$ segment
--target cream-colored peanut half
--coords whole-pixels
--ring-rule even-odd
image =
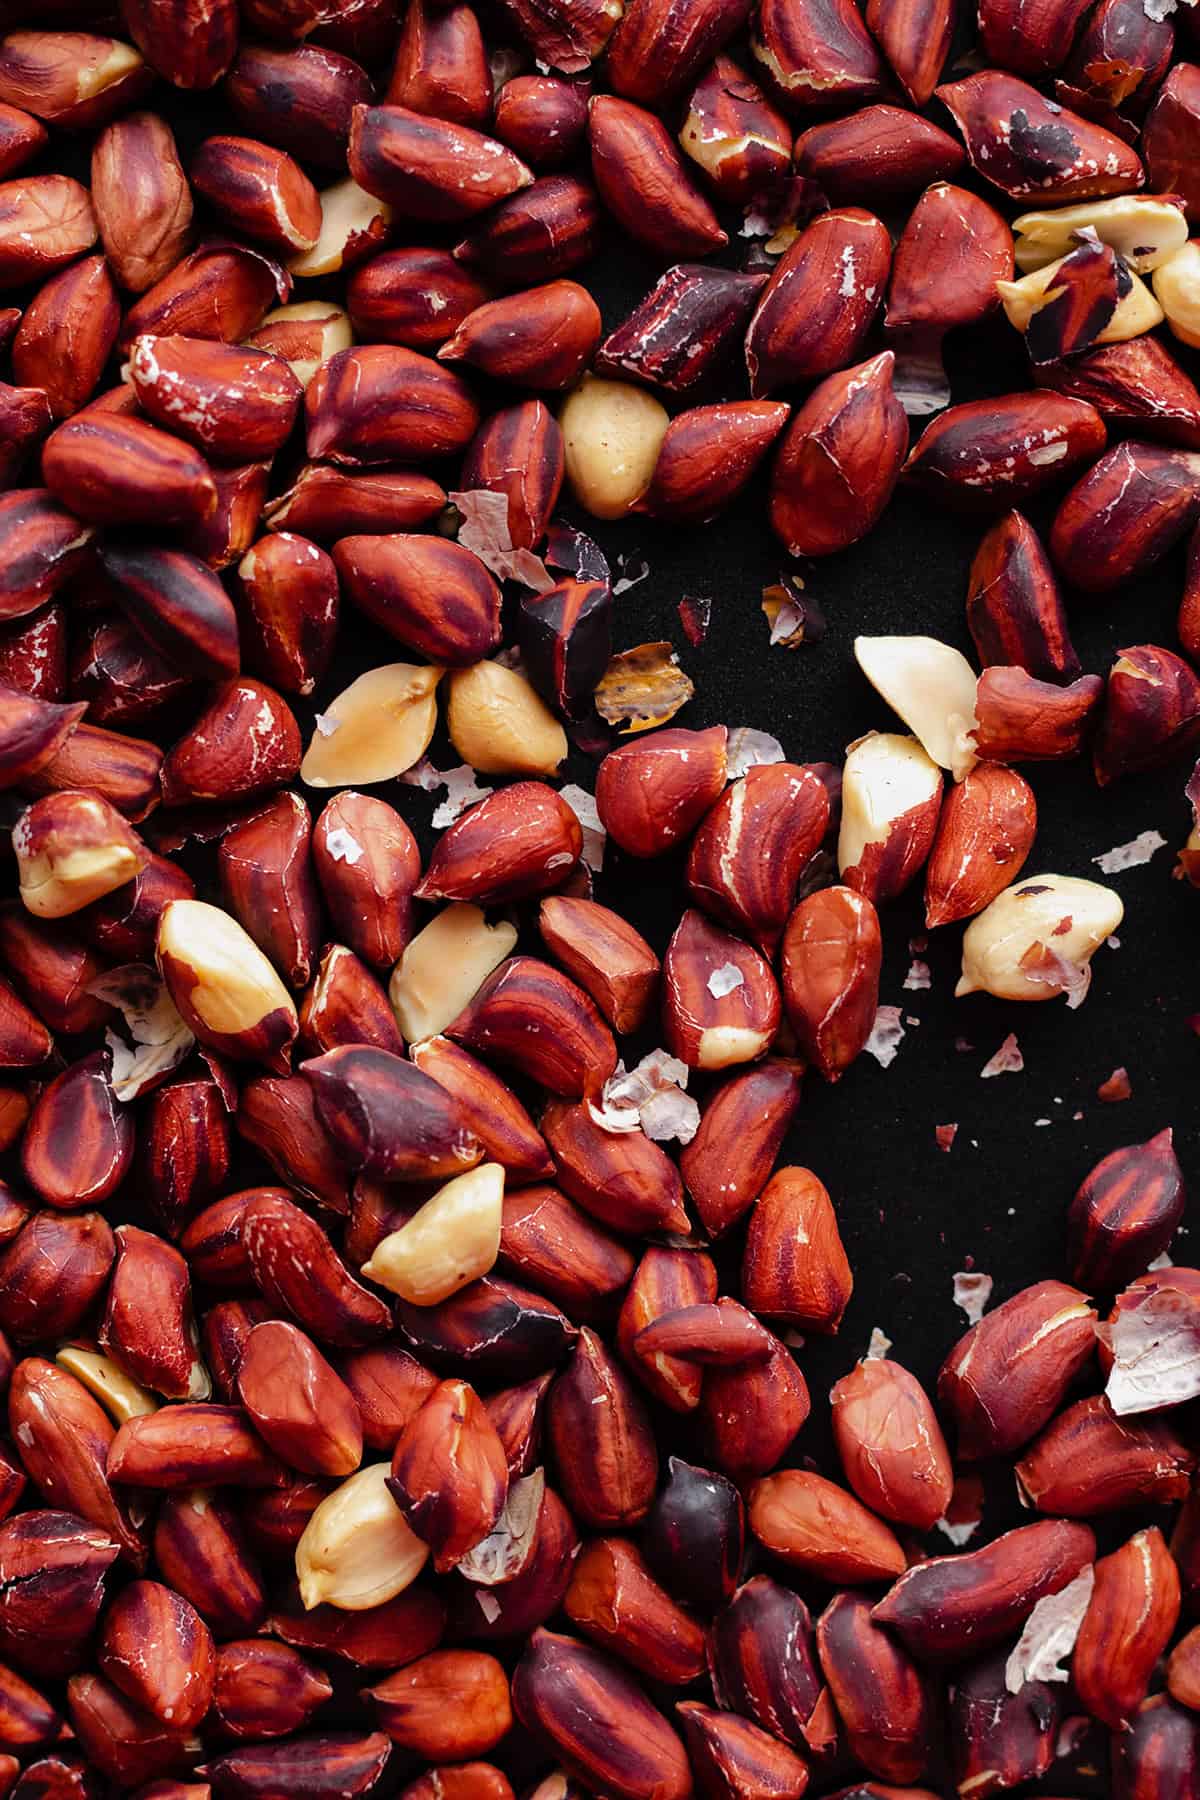
[[[857,661],[869,681],[917,737],[930,758],[960,781],[978,761],[969,735],[975,727],[975,697],[977,677],[964,656],[957,649],[929,636],[857,636],[854,647]]]
[[[497,774],[553,775],[569,752],[565,730],[524,676],[498,662],[485,660],[452,672],[448,678],[447,724],[451,740],[464,761],[479,773]]]
[[[110,1358],[99,1351],[82,1345],[65,1344],[55,1353],[56,1363],[75,1376],[118,1424],[155,1412],[159,1403],[154,1394],[133,1380]]]
[[[305,754],[300,771],[304,783],[317,788],[368,785],[397,777],[421,759],[433,735],[437,720],[436,689],[443,672],[439,666],[395,663],[369,670],[355,680],[326,708]]]
[[[1162,307],[1170,330],[1179,341],[1192,347],[1200,348],[1200,239],[1194,239],[1185,244],[1176,254],[1154,271],[1153,284],[1155,295]]]
[[[414,1581],[428,1557],[428,1547],[410,1530],[386,1485],[391,1465],[385,1461],[358,1470],[323,1500],[312,1515],[296,1548],[295,1565],[302,1602],[307,1609],[323,1603],[348,1611],[364,1610],[382,1604],[404,1590]]]
[[[1130,289],[1118,302],[1109,323],[1093,339],[1094,344],[1125,342],[1152,330],[1163,321],[1163,310],[1150,289],[1137,275],[1130,272]],[[1052,294],[1056,276],[1066,259],[1062,257],[1013,281],[996,281],[996,288],[1007,317],[1015,329],[1025,333],[1033,317]]]
[[[442,1186],[403,1227],[384,1238],[362,1269],[364,1275],[414,1305],[435,1305],[488,1272],[499,1254],[505,1171],[496,1163],[483,1163]]]
[[[1103,242],[1109,244],[1137,274],[1149,272],[1173,255],[1187,239],[1187,221],[1180,206],[1158,197],[1128,194],[1108,199],[1090,200],[1069,206],[1024,213],[1013,222],[1016,267],[1026,273],[1061,258],[1077,246],[1077,233],[1090,227]]]
[[[392,218],[392,209],[388,204],[369,194],[352,179],[348,178],[320,192],[322,222],[315,245],[289,258],[288,269],[296,277],[311,278],[341,271],[347,248],[354,238],[369,230],[377,219],[386,225]]]
[[[586,376],[565,401],[560,414],[567,477],[580,503],[596,517],[610,519],[625,516],[647,490],[670,419],[664,407],[649,393],[630,384]]]
[[[403,1038],[411,1044],[439,1034],[467,1005],[485,979],[514,949],[518,935],[516,928],[504,920],[489,926],[481,909],[469,903],[458,903],[445,907],[409,942],[393,971],[389,985],[389,999]]]

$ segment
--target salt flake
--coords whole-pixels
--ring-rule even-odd
[[[727,779],[731,781],[744,775],[751,767],[786,761],[782,745],[771,735],[751,727],[730,728],[726,750]]]
[[[888,1353],[893,1346],[893,1342],[880,1327],[875,1327],[872,1331],[864,1360],[879,1360],[886,1359]]]
[[[744,972],[732,962],[726,962],[711,972],[706,985],[714,998],[721,998],[745,984]]]
[[[1133,839],[1091,859],[1105,874],[1112,874],[1148,863],[1157,851],[1166,846],[1167,840],[1157,830],[1146,830]]]
[[[915,958],[911,963],[903,984],[904,991],[920,991],[930,989],[932,984],[931,972],[928,964],[922,960]]]
[[[883,1005],[878,1008],[870,1035],[864,1049],[877,1060],[881,1067],[888,1068],[897,1056],[900,1044],[906,1034],[901,1019],[901,1009],[894,1005]]]
[[[1009,1033],[997,1050],[980,1071],[980,1077],[986,1079],[1010,1072],[1021,1072],[1024,1068],[1024,1062],[1015,1033]]]
[[[977,1324],[985,1312],[994,1284],[991,1276],[981,1272],[960,1271],[953,1275],[953,1300],[967,1318],[971,1325]]]
[[[462,492],[451,492],[448,497],[461,515],[458,542],[474,553],[497,578],[513,580],[537,592],[547,592],[555,583],[541,558],[528,549],[514,547],[511,536],[507,495],[479,489]]]
[[[1008,1691],[1016,1695],[1029,1680],[1067,1682],[1070,1672],[1060,1664],[1072,1651],[1091,1599],[1094,1582],[1094,1567],[1089,1564],[1077,1577],[1058,1593],[1044,1597],[1033,1608],[1018,1642],[1006,1663],[1005,1678]]]
[[[690,1142],[700,1125],[699,1105],[685,1092],[689,1076],[687,1064],[658,1048],[647,1055],[629,1072],[621,1061],[601,1090],[599,1104],[589,1101],[589,1114],[600,1128],[616,1135],[639,1130],[656,1141],[676,1140],[684,1144]]]
[[[134,962],[106,972],[89,986],[88,992],[120,1009],[130,1042],[110,1028],[106,1032],[106,1042],[111,1058],[111,1079],[114,1096],[121,1102],[132,1101],[181,1063],[194,1047],[195,1037],[182,1019],[155,968]]]
[[[435,809],[432,820],[434,829],[443,829],[454,823],[466,809],[490,795],[494,790],[489,787],[477,787],[475,780],[475,771],[467,765],[462,765],[440,773],[440,779],[447,789],[446,799]]]
[[[946,1518],[935,1520],[935,1528],[944,1534],[956,1548],[961,1548],[966,1544],[978,1529],[981,1523],[980,1519],[952,1522]]]
[[[1179,1288],[1167,1285],[1148,1290],[1137,1304],[1119,1307],[1108,1324],[1096,1326],[1097,1336],[1112,1352],[1114,1359],[1105,1392],[1114,1413],[1123,1416],[1178,1405],[1200,1394],[1200,1307],[1192,1296]]]

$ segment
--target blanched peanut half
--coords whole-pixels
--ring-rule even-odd
[[[974,708],[977,677],[963,655],[953,647],[929,636],[856,637],[855,656],[867,679],[917,736],[929,757],[960,781],[975,765],[977,758],[969,736],[976,723]]]
[[[318,717],[317,727],[300,767],[302,781],[319,788],[368,785],[398,776],[418,762],[428,746],[437,723],[436,689],[443,672],[439,666],[395,663],[369,670],[352,682]]]
[[[516,928],[504,920],[490,927],[480,907],[460,902],[446,907],[409,942],[393,971],[389,986],[389,999],[403,1038],[410,1044],[438,1035],[466,1006],[487,976],[514,950],[518,935]]]
[[[1110,245],[1137,274],[1151,271],[1172,256],[1187,239],[1187,221],[1181,206],[1158,197],[1128,194],[1105,200],[1090,200],[1075,205],[1023,214],[1013,222],[1015,260],[1020,271],[1029,272],[1066,255],[1078,245],[1077,232],[1092,228],[1102,242]]]
[[[392,218],[392,209],[388,204],[370,195],[353,180],[348,178],[320,192],[322,222],[315,246],[288,259],[288,268],[293,275],[306,278],[332,274],[342,269],[347,251],[356,238],[374,233],[381,246],[385,231]]]
[[[433,1306],[491,1270],[499,1253],[505,1171],[498,1164],[484,1163],[451,1180],[429,1199],[403,1227],[382,1239],[361,1273],[414,1305]]]
[[[1200,239],[1193,239],[1153,273],[1154,292],[1165,313],[1170,330],[1179,341],[1190,346],[1200,348]]]
[[[274,967],[237,921],[218,907],[199,901],[182,899],[169,902],[160,916],[157,938],[158,960],[165,984],[182,1018],[206,1042],[215,1034],[225,1040],[249,1038],[270,1015],[279,1012],[289,1016],[293,1037],[296,1029],[296,1008]]]
[[[1163,321],[1163,310],[1146,284],[1135,274],[1129,273],[1129,291],[1120,298],[1109,322],[1093,339],[1096,344],[1125,342],[1151,331]],[[997,280],[996,288],[1008,320],[1016,330],[1025,333],[1035,313],[1039,311],[1064,261],[1064,256],[1014,281]]]
[[[282,306],[271,312],[244,342],[249,346],[272,352],[287,361],[299,381],[306,388],[322,364],[335,353],[353,346],[354,336],[348,313],[335,303],[324,301],[303,301]]]
[[[386,1486],[391,1464],[383,1462],[360,1469],[325,1498],[313,1513],[295,1550],[295,1564],[302,1602],[307,1609],[323,1603],[348,1611],[367,1610],[392,1598],[413,1583],[428,1557],[428,1548],[409,1528]]]
[[[77,1378],[118,1424],[155,1412],[159,1403],[153,1394],[124,1373],[115,1362],[100,1352],[83,1345],[66,1344],[56,1352],[55,1362]]]
[[[486,660],[450,673],[447,724],[452,743],[465,762],[478,772],[494,774],[554,775],[568,752],[566,732],[525,677],[497,662]]]
[[[964,935],[962,973],[956,988],[957,997],[982,990],[1003,999],[1041,1002],[1065,991],[1071,997],[1086,990],[1086,967],[1093,953],[1118,927],[1123,917],[1123,904],[1114,890],[1085,879],[1046,873],[1025,878],[1005,890],[972,922]]]
[[[560,414],[567,476],[580,503],[596,517],[610,519],[627,515],[648,487],[670,419],[665,409],[651,394],[632,385],[587,376],[568,397]]]

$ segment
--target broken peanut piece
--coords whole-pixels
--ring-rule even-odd
[[[415,1305],[432,1307],[491,1270],[499,1253],[505,1172],[497,1163],[483,1163],[445,1184],[401,1228],[385,1237],[361,1271],[366,1277]]]
[[[428,1548],[408,1527],[386,1484],[391,1465],[384,1461],[359,1470],[329,1494],[314,1511],[295,1549],[295,1564],[301,1598],[306,1610],[324,1603],[350,1612],[378,1607],[409,1587],[428,1559]]]
[[[309,786],[321,788],[371,784],[394,778],[418,762],[432,739],[437,720],[436,689],[443,672],[439,666],[397,663],[374,668],[355,679],[317,718],[317,726],[300,768],[301,779]]]
[[[855,657],[868,680],[918,738],[930,758],[961,781],[978,760],[969,736],[975,725],[974,702],[977,679],[965,657],[953,647],[930,637],[918,636],[856,637]]]
[[[505,920],[489,926],[481,908],[468,903],[457,903],[446,907],[407,944],[393,972],[387,993],[403,1038],[411,1045],[437,1035],[464,1010],[488,975],[514,950],[518,935],[516,928]]]
[[[1123,917],[1123,904],[1114,890],[1081,878],[1050,874],[1030,877],[1006,889],[969,925],[963,940],[962,974],[956,989],[956,997],[983,990],[1001,999],[1040,1001],[1065,992],[1070,1006],[1082,1004],[1090,979],[1090,957],[1117,928]]]

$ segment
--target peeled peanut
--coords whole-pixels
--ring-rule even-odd
[[[669,422],[667,411],[651,394],[631,385],[587,376],[569,396],[560,413],[567,475],[580,503],[597,518],[615,519],[629,513],[648,487]]]
[[[486,660],[453,672],[449,680],[447,722],[450,738],[465,762],[478,772],[493,774],[554,775],[568,752],[567,734],[525,677],[497,662]]]
[[[503,921],[489,927],[481,909],[465,902],[448,906],[409,942],[394,969],[389,986],[389,998],[402,1035],[407,1042],[415,1043],[439,1034],[468,1004],[486,977],[511,953],[519,936],[515,927]]]
[[[334,1490],[313,1512],[296,1548],[295,1563],[301,1598],[306,1609],[323,1603],[353,1612],[381,1605],[410,1586],[428,1558],[428,1547],[412,1532],[386,1486],[391,1464],[383,1462],[359,1470]]]
[[[434,1306],[491,1269],[499,1253],[505,1171],[496,1163],[484,1163],[451,1180],[420,1208],[406,1224],[383,1239],[361,1271],[365,1276],[414,1305]]]
[[[1154,292],[1164,312],[1171,331],[1178,340],[1190,346],[1200,348],[1200,239],[1193,239],[1185,244],[1177,253],[1155,270],[1153,277]]]
[[[972,921],[964,936],[962,974],[956,989],[957,997],[982,990],[1004,999],[1041,1002],[1063,992],[1086,991],[1086,966],[1095,950],[1117,929],[1123,917],[1123,904],[1115,891],[1086,879],[1049,874],[1026,877],[1009,887]],[[1055,963],[1062,964],[1061,978],[1055,979]]]
[[[929,757],[961,781],[978,760],[968,735],[975,726],[974,702],[977,678],[963,655],[951,646],[928,636],[856,637],[854,654],[867,679],[917,736]]]
[[[56,1352],[55,1361],[75,1377],[92,1395],[118,1424],[156,1411],[159,1403],[153,1394],[130,1377],[107,1356],[84,1345],[66,1344]]]
[[[1120,298],[1108,323],[1091,341],[1098,345],[1128,341],[1153,329],[1162,322],[1163,309],[1145,283],[1137,275],[1129,272],[1129,290]],[[1056,275],[1066,258],[1062,256],[1014,281],[996,281],[996,288],[1008,320],[1016,330],[1025,333],[1035,313],[1039,311],[1049,290],[1053,288]]]
[[[436,688],[443,672],[439,666],[396,663],[369,670],[349,685],[318,718],[317,728],[301,763],[301,779],[309,785],[320,788],[367,785],[394,778],[414,765],[426,751],[437,723]]]
[[[289,259],[288,268],[293,275],[308,278],[336,273],[343,268],[347,252],[356,238],[381,245],[393,214],[390,206],[369,194],[352,179],[348,178],[320,193],[322,219],[319,234],[314,245]]]
[[[1013,222],[1015,260],[1019,269],[1027,273],[1064,256],[1079,246],[1077,234],[1086,228],[1092,228],[1102,242],[1110,245],[1136,273],[1149,273],[1174,255],[1187,239],[1187,221],[1181,205],[1158,197],[1128,194],[1105,200],[1089,200],[1079,204],[1023,214]]]

